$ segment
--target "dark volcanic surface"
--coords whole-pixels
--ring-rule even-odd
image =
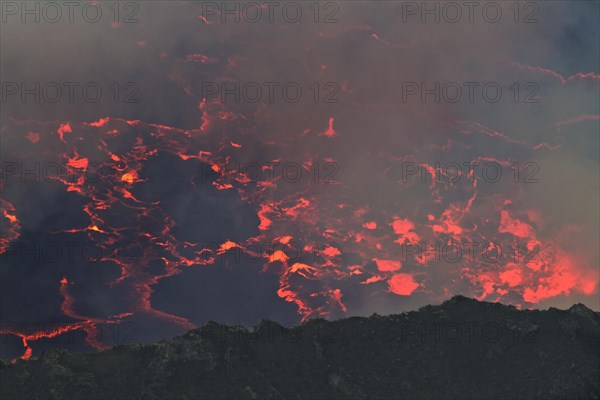
[[[387,316],[355,317],[336,321],[312,320],[298,327],[287,329],[274,322],[264,321],[252,330],[209,323],[180,337],[148,345],[131,344],[92,354],[80,354],[59,350],[46,351],[40,358],[27,361],[18,360],[15,364],[1,363],[1,399],[355,399],[599,399],[600,393],[600,315],[578,303],[567,310],[523,311],[496,303],[486,303],[458,296],[438,306],[426,306],[419,311]]]

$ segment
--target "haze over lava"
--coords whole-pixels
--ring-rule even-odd
[[[103,348],[125,340],[149,341],[172,336],[210,320],[251,325],[266,317],[288,324],[317,317],[331,318],[398,312],[441,301],[459,294],[485,301],[497,301],[523,308],[566,307],[579,301],[598,311],[599,251],[599,53],[598,2],[541,2],[536,23],[515,23],[507,7],[500,22],[422,23],[418,17],[402,22],[402,3],[338,2],[335,23],[314,22],[306,3],[301,21],[220,22],[220,15],[203,16],[202,2],[140,2],[136,23],[118,23],[107,17],[96,23],[21,23],[18,18],[2,24],[2,81],[34,88],[36,83],[95,82],[105,89],[100,101],[33,101],[34,95],[2,95],[1,287],[2,358],[28,357],[48,347]],[[241,86],[253,82],[264,91],[259,101],[248,101],[248,92],[226,96],[216,89],[238,82]],[[298,101],[290,101],[280,89],[291,82],[303,90]],[[494,102],[481,89],[492,81],[503,94]],[[138,102],[116,101],[110,89],[116,81],[121,95],[133,95]],[[421,93],[422,82],[429,89],[446,85],[448,92]],[[460,101],[447,101],[457,86],[464,91]],[[135,94],[122,86],[127,82],[135,84]],[[472,102],[467,96],[467,87],[474,87]],[[266,95],[273,82],[273,99]]]

